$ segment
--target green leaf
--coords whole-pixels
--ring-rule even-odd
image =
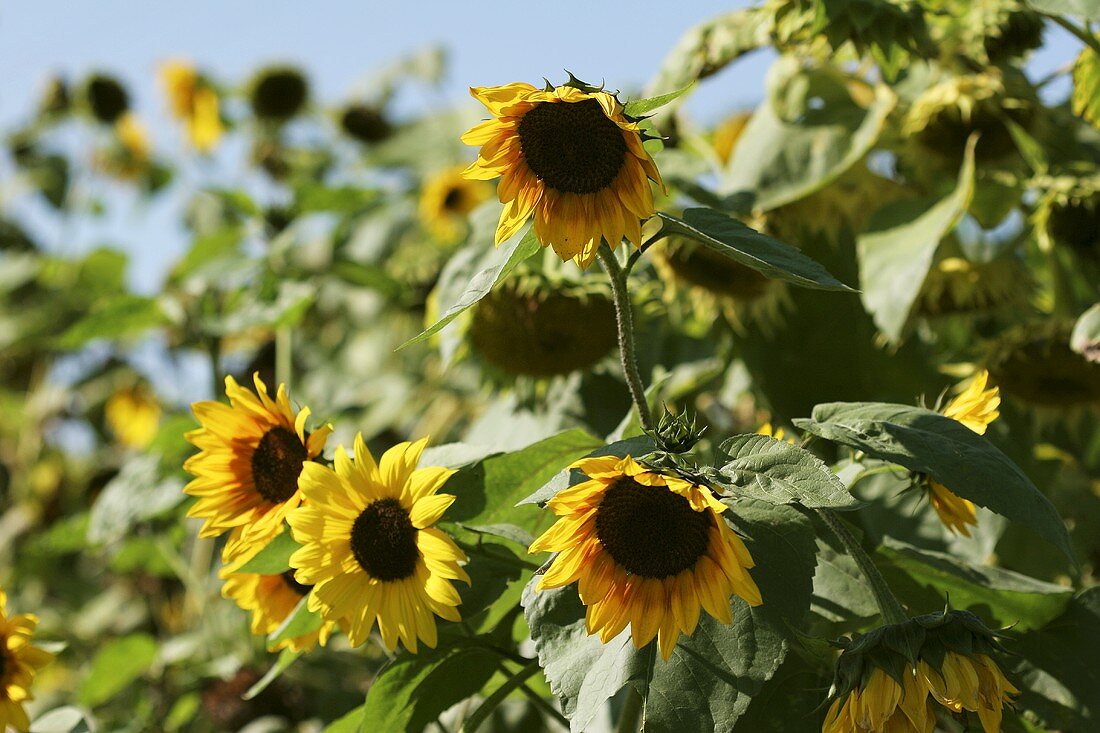
[[[268,575],[279,575],[290,568],[289,559],[292,554],[301,547],[293,538],[290,530],[284,530],[259,551],[256,555],[234,571],[236,573],[242,573]]]
[[[260,680],[259,680],[241,696],[245,700],[251,700],[257,696],[262,692],[301,656],[302,652],[298,651],[293,651],[289,648],[282,651],[276,661]]]
[[[361,733],[363,730],[362,724],[367,706],[364,704],[353,709],[328,725],[324,728],[323,733]]]
[[[1027,4],[1039,12],[1054,15],[1068,15],[1077,16],[1086,20],[1100,20],[1100,0],[1027,0]]]
[[[499,667],[499,656],[476,639],[459,638],[449,641],[441,638],[439,648],[432,650],[422,648],[418,654],[402,653],[377,676],[368,691],[360,729],[370,731],[422,731],[446,709],[482,689]]]
[[[824,438],[863,451],[873,457],[892,462],[931,477],[958,495],[1021,524],[1061,549],[1072,562],[1076,562],[1065,525],[1052,504],[1034,485],[1022,470],[989,441],[955,420],[923,408],[885,403],[838,403],[821,404],[814,408],[811,419],[795,419],[796,426]]]
[[[723,443],[720,450],[731,459],[717,470],[718,476],[708,475],[725,489],[739,495],[776,504],[800,504],[807,507],[824,507],[844,510],[857,508],[862,504],[849,493],[843,484],[824,462],[809,452],[791,444],[765,435],[748,434],[736,436]]]
[[[869,220],[866,231],[858,237],[858,251],[863,302],[881,331],[892,341],[898,340],[930,267],[939,244],[955,227],[969,206],[974,192],[974,145],[977,139],[972,137],[968,144],[955,189],[951,194],[940,200],[922,199],[893,202],[875,212]]]
[[[545,484],[572,462],[586,455],[601,445],[601,441],[580,429],[572,429],[544,439],[518,451],[489,457],[461,469],[447,481],[443,491],[457,496],[455,503],[449,508],[445,516],[446,520],[478,525],[511,524],[533,533],[545,519],[540,511],[516,509],[517,503]]]
[[[121,540],[139,523],[163,513],[181,503],[187,497],[182,493],[183,483],[178,477],[162,478],[159,466],[159,455],[143,454],[128,460],[116,476],[107,483],[96,499],[89,515],[87,531],[88,542],[97,545]]]
[[[30,729],[30,733],[91,733],[96,729],[82,710],[74,706],[64,706],[47,712],[37,717],[33,722]]]
[[[775,673],[787,652],[786,624],[799,626],[809,606],[814,562],[814,536],[810,521],[796,509],[744,499],[728,516],[737,531],[748,538],[746,543],[757,564],[751,572],[759,586],[765,603],[754,610],[735,596],[731,600],[734,616],[732,625],[722,625],[704,612],[691,639],[682,637],[668,662],[661,660],[653,644],[642,650],[635,650],[628,630],[605,645],[585,630],[584,611],[574,586],[535,593],[532,583],[525,592],[523,604],[541,665],[575,732],[590,729],[605,702],[627,684],[634,684],[646,701],[644,720],[646,731],[731,730],[761,685]]]
[[[323,620],[320,614],[308,608],[308,595],[302,598],[289,616],[285,619],[281,625],[268,636],[267,645],[269,650],[274,650],[280,642],[300,637],[314,632],[321,628]]]
[[[149,670],[155,661],[158,653],[158,643],[150,634],[137,633],[111,640],[101,646],[92,662],[90,671],[80,686],[78,696],[80,703],[90,707],[95,707],[108,701],[123,691]]]
[[[645,115],[675,100],[690,91],[694,87],[694,82],[692,82],[674,91],[648,98],[629,101],[624,106],[624,114],[628,116],[637,118]]]
[[[952,608],[968,609],[991,619],[1001,626],[1013,626],[1014,630],[1025,631],[1044,626],[1064,611],[1073,594],[1072,588],[1044,582],[999,567],[974,565],[947,554],[923,550],[891,538],[885,538],[883,543],[876,551],[876,564],[883,569],[892,588],[914,608],[914,601],[922,603],[917,610],[930,611],[949,603]],[[930,589],[934,592],[909,594],[905,580]]]
[[[442,271],[436,293],[443,314],[433,325],[400,346],[398,350],[423,341],[435,334],[484,297],[518,265],[539,251],[540,246],[532,228],[528,227],[498,246],[493,245],[497,217],[501,207],[491,203],[476,210],[471,217],[473,232],[470,244],[450,259]]]
[[[1024,635],[1014,640],[1011,650],[1025,659],[1017,667],[1014,679],[1022,691],[1016,707],[1034,713],[1052,729],[1068,731],[1094,731],[1100,717],[1100,669],[1095,662],[1100,656],[1100,587],[1093,587],[1080,592],[1070,603],[1062,615],[1042,629]]]
[[[544,504],[561,491],[588,478],[581,471],[564,468],[541,486],[538,490],[522,499],[518,505]],[[621,458],[627,455],[638,457],[653,451],[655,447],[652,439],[647,436],[641,435],[598,447],[590,452],[578,457],[594,457],[614,455]]]
[[[659,212],[664,232],[684,236],[697,241],[724,255],[773,279],[782,280],[807,288],[853,292],[852,288],[838,281],[819,264],[793,247],[767,236],[720,212],[702,207],[684,210],[683,219]]]
[[[833,72],[807,72],[800,61],[781,59],[774,67],[770,84],[800,91],[801,102],[807,103],[813,98],[828,100],[820,111],[801,104],[805,111],[795,117],[777,106],[780,100],[789,100],[791,94],[783,89],[773,90],[756,110],[739,138],[721,183],[720,192],[728,197],[744,196],[751,199],[753,209],[767,211],[798,200],[824,188],[865,157],[878,140],[897,101],[896,95],[885,85],[876,86],[870,106],[865,108],[854,102],[847,91],[846,79]]]
[[[100,300],[94,304],[90,312],[63,332],[58,338],[56,344],[61,349],[75,349],[94,339],[117,339],[136,336],[152,328],[166,324],[168,319],[161,309],[157,299],[130,294],[119,294]]]
[[[1090,307],[1079,317],[1074,326],[1070,338],[1070,344],[1072,349],[1094,363],[1100,363],[1100,302]]]

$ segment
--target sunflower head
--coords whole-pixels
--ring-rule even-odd
[[[1006,309],[1025,304],[1034,284],[1026,267],[1016,257],[1002,257],[986,262],[974,262],[962,257],[951,256],[943,258],[933,266],[922,286],[916,308],[919,314],[931,317],[986,313],[1000,309]]]
[[[1070,342],[1070,328],[1068,324],[1048,324],[1039,326],[1023,326],[1010,331],[991,345],[987,359],[988,369],[993,379],[1007,395],[1039,407],[1068,408],[1100,402],[1100,363],[1093,363],[1072,349]]]
[[[490,192],[483,182],[465,178],[462,174],[462,167],[448,169],[438,172],[426,180],[421,191],[418,210],[421,222],[436,238],[443,242],[451,242],[459,238],[465,230],[468,214],[488,197]]]
[[[32,699],[31,686],[38,671],[53,659],[53,655],[31,644],[31,638],[38,622],[37,617],[30,614],[8,615],[5,592],[0,588],[0,731],[5,731],[10,726],[23,733],[29,730],[30,723],[23,704]]]
[[[208,152],[214,148],[224,132],[220,114],[218,94],[211,84],[201,76],[193,65],[184,61],[169,61],[160,67],[160,80],[164,88],[172,115],[185,124],[189,142],[200,152]]]
[[[550,287],[538,276],[512,278],[493,290],[475,306],[469,332],[471,344],[480,356],[493,366],[510,375],[549,377],[567,374],[590,366],[602,358],[615,346],[617,336],[614,307],[608,294],[598,288],[579,285]]]
[[[222,554],[226,564],[218,574],[223,581],[222,596],[233,601],[243,610],[251,612],[250,630],[253,635],[266,636],[276,631],[294,612],[302,601],[312,591],[312,586],[303,585],[295,579],[293,569],[275,575],[237,572],[262,549],[262,544],[242,542],[242,530],[236,529]],[[336,622],[324,621],[317,628],[298,637],[281,639],[271,651],[288,648],[294,651],[308,651],[320,643],[323,647],[336,626]]]
[[[1100,176],[1078,176],[1056,177],[1049,181],[1040,181],[1050,191],[1040,200],[1034,215],[1034,222],[1041,240],[1047,247],[1058,246],[1067,247],[1076,254],[1100,262]]]
[[[339,113],[339,124],[344,133],[350,137],[362,143],[371,144],[380,142],[388,138],[393,132],[393,127],[377,107],[361,103],[352,103],[343,108]]]
[[[309,83],[300,69],[290,66],[276,66],[264,69],[257,73],[250,85],[249,99],[253,113],[258,119],[279,123],[288,121],[303,110],[309,98]]]
[[[303,546],[290,559],[298,583],[314,586],[308,608],[319,612],[326,621],[346,620],[347,634],[353,647],[364,643],[377,623],[383,644],[392,652],[399,641],[410,651],[416,653],[419,640],[434,649],[437,638],[435,616],[458,622],[460,598],[451,581],[470,581],[462,566],[467,558],[450,537],[434,526],[456,496],[436,493],[455,471],[442,468],[416,468],[427,440],[400,444],[386,451],[377,464],[359,434],[354,441],[354,460],[340,447],[335,453],[335,470],[313,462],[303,470],[302,487],[307,503],[288,517],[296,541]]]
[[[687,409],[678,414],[666,408],[656,428],[650,434],[659,450],[665,454],[677,455],[689,452],[701,439],[707,427],[698,427],[696,416],[692,416],[689,421]]]
[[[104,408],[105,424],[121,445],[130,448],[140,449],[146,447],[156,435],[162,412],[159,402],[146,386],[135,386],[118,390],[107,399]]]
[[[640,649],[656,637],[663,660],[670,658],[680,634],[693,634],[702,609],[723,623],[732,623],[730,596],[734,594],[754,607],[762,602],[759,590],[748,571],[755,564],[747,548],[721,517],[727,508],[708,489],[676,472],[660,473],[628,457],[605,456],[582,459],[570,466],[586,474],[588,480],[560,492],[547,505],[560,519],[531,545],[529,552],[558,552],[538,584],[538,589],[563,587],[577,581],[580,600],[586,607],[587,632],[598,635],[605,644],[629,626],[634,645]]]
[[[130,104],[129,94],[121,83],[113,77],[102,73],[95,73],[86,80],[83,89],[83,97],[89,111],[100,122],[106,124],[113,124],[129,110]]]
[[[497,197],[505,204],[496,233],[497,244],[515,235],[529,218],[534,217],[534,232],[543,246],[550,246],[564,260],[572,259],[584,269],[591,263],[602,238],[614,249],[625,237],[639,247],[641,243],[641,223],[655,212],[650,180],[663,185],[655,164],[643,145],[643,134],[638,120],[627,116],[616,95],[573,80],[568,84],[540,89],[525,83],[471,88],[471,93],[493,116],[462,135],[463,143],[481,148],[478,159],[463,172],[469,179],[484,180],[500,179]]]
[[[914,102],[905,120],[904,132],[913,137],[922,149],[950,161],[961,160],[971,135],[976,132],[981,134],[974,152],[978,162],[995,162],[1017,148],[1006,122],[1010,121],[1030,130],[1035,120],[1035,110],[1024,89],[1012,91],[1021,84],[1016,77],[991,72],[951,77],[928,89]]]
[[[669,275],[689,285],[706,291],[716,296],[743,302],[756,301],[764,296],[773,282],[756,270],[743,265],[700,243],[677,237],[667,239],[659,260],[667,269]]]
[[[956,716],[975,712],[985,733],[999,733],[1004,708],[1019,691],[1007,680],[993,657],[1003,649],[996,637],[978,618],[969,612],[951,610],[910,619],[904,622],[880,627],[865,635],[841,642],[843,651],[837,662],[830,696],[832,700],[822,728],[823,733],[848,733],[855,730],[930,733],[936,726],[937,704]]]
[[[231,377],[226,377],[226,391],[230,404],[209,401],[193,403],[192,408],[202,427],[186,434],[187,439],[201,451],[187,460],[184,467],[196,477],[184,488],[185,492],[198,498],[187,515],[204,519],[201,536],[216,536],[240,526],[244,543],[264,543],[279,531],[287,514],[302,502],[298,481],[304,465],[320,456],[332,427],[325,425],[310,432],[305,428],[310,409],[293,410],[285,385],[280,385],[275,400],[268,396],[267,388],[256,373],[254,377],[255,393],[241,386]]]

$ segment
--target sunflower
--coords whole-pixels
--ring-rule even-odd
[[[236,572],[258,553],[262,545],[252,544],[235,553],[230,548],[234,547],[241,548],[239,528],[225,548],[231,557],[218,575],[225,582],[221,592],[223,597],[232,600],[243,610],[252,612],[251,634],[266,636],[277,630],[291,615],[303,598],[310,593],[312,587],[296,582],[292,569],[275,575]],[[294,651],[307,651],[319,644],[325,645],[336,624],[326,620],[318,629],[297,637],[280,640],[273,650],[288,648]]]
[[[104,419],[108,428],[122,446],[139,449],[146,447],[155,437],[162,412],[159,404],[146,388],[133,387],[116,391],[106,402],[104,408]]]
[[[301,70],[291,66],[276,66],[260,70],[253,78],[250,85],[249,100],[253,113],[257,118],[278,124],[286,122],[304,110],[309,100],[309,82]]]
[[[465,227],[467,215],[479,204],[487,198],[489,194],[484,183],[467,179],[462,174],[462,167],[457,167],[441,171],[430,178],[422,188],[419,201],[419,214],[422,224],[440,240],[446,242],[454,241],[460,236]]]
[[[1016,257],[1003,257],[984,263],[971,261],[963,257],[950,256],[942,259],[933,266],[922,285],[916,311],[927,317],[983,313],[1026,304],[1034,283],[1028,270]]]
[[[224,132],[220,116],[218,93],[201,77],[193,65],[182,61],[169,61],[161,67],[160,78],[165,90],[173,116],[184,122],[189,141],[200,152],[208,152],[214,148]]]
[[[8,616],[6,609],[6,594],[0,588],[0,731],[5,731],[10,726],[21,732],[28,731],[30,724],[23,702],[33,699],[30,688],[37,671],[52,661],[53,655],[31,644],[30,639],[38,623],[37,617],[30,614]]]
[[[206,520],[199,534],[205,537],[216,536],[236,527],[243,528],[241,539],[245,545],[263,542],[279,531],[287,514],[301,503],[303,497],[297,482],[304,464],[320,456],[332,427],[325,425],[310,433],[304,428],[311,411],[305,406],[295,416],[284,385],[279,386],[275,401],[269,397],[266,386],[256,373],[254,377],[256,394],[242,387],[229,375],[225,381],[229,405],[211,401],[198,402],[191,406],[202,427],[186,434],[186,439],[202,451],[187,460],[183,467],[195,476],[183,491],[199,498],[187,515]]]
[[[586,629],[606,643],[630,625],[634,646],[640,649],[657,637],[662,659],[669,659],[680,634],[693,634],[702,608],[724,624],[733,622],[729,596],[734,593],[752,606],[761,605],[761,594],[747,570],[755,565],[746,546],[719,516],[727,509],[708,489],[677,476],[663,475],[640,465],[631,456],[583,458],[572,465],[590,478],[560,493],[547,504],[561,518],[531,545],[529,552],[558,551],[549,570],[540,578],[538,589],[559,588],[578,580],[578,594],[586,608]]]
[[[534,216],[534,232],[543,246],[551,246],[563,261],[571,258],[584,269],[593,261],[602,236],[613,249],[626,237],[637,246],[641,245],[641,222],[655,213],[649,180],[663,186],[658,169],[644,147],[639,121],[628,116],[615,95],[583,85],[565,85],[541,90],[523,82],[500,86],[471,88],[471,93],[494,117],[477,125],[462,136],[463,143],[481,147],[478,159],[463,172],[466,177],[479,180],[501,179],[497,194],[504,205],[496,233],[497,244],[516,234],[530,216]]]
[[[106,124],[115,124],[130,108],[130,100],[128,92],[118,80],[111,76],[104,74],[96,73],[87,78],[83,87],[83,99],[89,111],[100,122]]]
[[[354,441],[354,463],[342,447],[335,452],[335,470],[315,463],[305,465],[300,483],[307,504],[293,511],[288,518],[296,541],[304,545],[289,558],[298,583],[315,586],[309,600],[309,609],[320,612],[326,622],[346,619],[347,633],[352,646],[364,644],[376,622],[385,648],[394,651],[399,639],[410,652],[417,652],[418,639],[434,649],[437,637],[434,614],[451,621],[461,621],[457,607],[462,602],[451,580],[471,581],[461,566],[466,557],[447,534],[432,526],[457,497],[436,492],[455,471],[443,468],[415,468],[428,439],[397,445],[385,452],[377,465],[359,433]]]
[[[987,388],[989,373],[983,369],[970,382],[963,391],[944,407],[942,414],[959,422],[977,434],[984,435],[989,424],[999,416],[1000,395],[997,387]],[[966,537],[971,536],[967,525],[977,525],[975,505],[968,500],[958,496],[936,481],[927,479],[929,501],[945,526]]]

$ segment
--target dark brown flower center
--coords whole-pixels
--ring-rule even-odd
[[[3,680],[7,662],[5,650],[0,649],[0,682],[4,681]],[[6,642],[6,638],[0,637],[0,642]]]
[[[648,578],[662,578],[674,576],[694,565],[707,552],[711,520],[708,513],[694,511],[687,499],[662,486],[654,487],[645,486],[628,477],[621,477],[606,490],[596,514],[596,534],[603,547],[617,563],[631,573]]]
[[[455,211],[461,211],[463,202],[465,198],[461,189],[456,186],[447,191],[442,204],[444,209],[450,212]]]
[[[594,193],[608,187],[617,176],[624,162],[628,149],[621,129],[605,115],[604,110],[594,98],[578,102],[542,102],[524,115],[518,126],[521,149],[527,164],[533,173],[549,187],[559,191],[580,194]]]
[[[286,501],[295,493],[299,476],[304,462],[309,458],[306,447],[294,431],[284,426],[277,426],[264,433],[252,456],[251,463],[253,479],[257,491],[267,502],[278,503]]]
[[[300,596],[306,596],[314,586],[301,584],[295,579],[293,570],[288,570],[283,572],[280,576],[285,585]]]
[[[413,574],[420,556],[416,541],[416,532],[409,514],[395,498],[377,500],[366,507],[355,521],[351,532],[350,545],[353,555],[363,569],[371,576],[383,581],[394,581],[406,578]]]

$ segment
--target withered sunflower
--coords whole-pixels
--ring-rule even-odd
[[[30,640],[38,622],[37,616],[29,614],[7,616],[5,592],[0,588],[0,731],[6,731],[9,726],[21,732],[29,731],[30,723],[24,707],[26,701],[33,699],[30,688],[37,671],[53,660],[53,655],[31,644]]]
[[[365,642],[376,622],[386,649],[395,650],[399,639],[414,654],[419,640],[434,649],[437,638],[435,615],[456,622],[461,620],[457,607],[462,601],[451,581],[471,582],[461,565],[467,557],[448,535],[433,526],[456,496],[435,493],[455,471],[443,468],[415,468],[428,440],[399,444],[385,452],[377,465],[359,434],[354,442],[354,463],[341,446],[335,453],[335,470],[313,462],[304,467],[301,484],[307,503],[290,514],[289,521],[296,541],[304,545],[289,558],[298,582],[314,586],[308,605],[328,621],[346,620],[347,636],[354,647]]]
[[[529,218],[534,215],[534,232],[543,246],[551,246],[563,261],[572,259],[584,269],[593,261],[602,237],[614,249],[625,237],[639,247],[641,243],[641,222],[655,213],[649,180],[663,186],[658,169],[645,149],[638,121],[625,115],[624,106],[609,92],[569,85],[543,89],[519,82],[496,87],[473,87],[470,93],[494,115],[462,135],[463,143],[481,147],[478,159],[463,172],[467,178],[483,180],[501,179],[497,194],[504,205],[496,233],[497,244],[515,235]]]
[[[726,508],[706,487],[647,469],[630,457],[609,457],[584,458],[570,466],[585,473],[590,479],[561,492],[547,504],[561,518],[531,545],[529,553],[551,551],[559,553],[539,582],[538,589],[557,588],[578,581],[578,595],[586,607],[586,629],[606,643],[630,625],[634,646],[640,649],[656,637],[662,658],[668,660],[681,634],[692,635],[702,609],[726,625],[733,621],[729,596],[734,593],[752,606],[761,605],[760,591],[748,572],[755,564],[742,540],[732,531],[721,516]]]
[[[287,514],[301,503],[302,497],[298,484],[303,465],[320,455],[332,428],[328,424],[309,433],[305,426],[311,411],[306,406],[295,414],[284,385],[280,385],[273,401],[268,395],[266,386],[257,373],[254,378],[256,392],[243,388],[229,375],[225,382],[230,405],[212,401],[197,402],[191,407],[202,427],[186,434],[186,439],[201,450],[188,459],[183,468],[195,476],[183,491],[199,498],[187,515],[206,520],[199,534],[207,538],[237,527],[242,527],[241,541],[244,545],[264,543],[278,532]]]

